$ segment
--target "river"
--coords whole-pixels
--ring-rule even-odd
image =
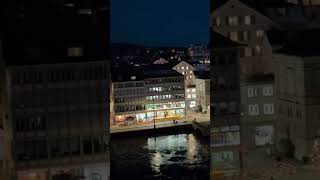
[[[193,134],[179,134],[177,135],[163,135],[155,137],[145,136],[121,137],[113,138],[111,146],[111,180],[117,180],[145,179],[148,180],[198,180],[209,179],[210,159],[209,138],[198,137]]]

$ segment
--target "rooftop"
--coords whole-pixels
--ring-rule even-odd
[[[297,56],[302,57],[307,57],[320,56],[320,50],[318,45],[320,41],[320,29],[312,29],[308,30],[300,30],[292,32],[287,33],[287,37],[283,47],[277,51],[276,52],[281,54],[285,54]]]

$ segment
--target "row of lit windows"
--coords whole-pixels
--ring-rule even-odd
[[[174,99],[180,99],[185,97],[185,95],[183,94],[177,94],[173,95],[169,94],[170,95],[162,95],[148,96],[147,95],[146,100],[159,100]]]
[[[229,32],[228,38],[229,36],[231,40],[236,41],[249,41],[251,39],[251,35],[250,31],[233,31]],[[255,33],[256,37],[260,38],[263,37],[264,33],[264,31],[262,30],[257,30]]]
[[[225,24],[228,26],[238,26],[243,24],[246,25],[250,25],[255,24],[255,17],[253,16],[248,15],[244,16],[229,16],[225,17]],[[222,24],[222,18],[220,17],[215,17],[214,20],[214,25],[218,27],[220,27]]]

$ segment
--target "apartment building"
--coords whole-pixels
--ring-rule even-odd
[[[294,144],[294,156],[300,160],[304,157],[309,157],[313,154],[312,150],[317,141],[319,141],[320,126],[319,122],[320,112],[319,106],[320,102],[319,100],[320,66],[320,56],[318,46],[313,45],[320,42],[319,29],[312,30],[306,30],[295,32],[284,46],[283,48],[278,51],[274,58],[275,64],[275,86],[277,102],[277,132],[276,134],[277,142],[284,139],[288,139]],[[281,144],[277,143],[278,149],[281,149]]]
[[[192,65],[185,61],[181,61],[172,68],[174,70],[181,74],[185,77],[185,84],[186,86],[193,85],[194,85],[194,81],[195,77],[194,72],[196,70]]]
[[[240,52],[239,52],[241,45],[227,38],[216,32],[212,32],[211,37],[214,42],[212,45],[211,68],[211,78],[212,76],[210,92],[211,115],[210,119],[211,123],[211,171],[214,173],[223,173],[225,177],[232,175],[235,173],[239,173],[241,165],[240,136],[240,81],[239,74]]]
[[[275,121],[276,115],[275,110],[276,106],[275,101],[276,103],[274,88],[274,78],[272,74],[267,75],[259,75],[253,76],[245,82],[241,82],[241,104],[242,108],[241,112],[241,124],[242,132],[241,136],[242,142],[247,148],[257,148],[275,144]]]
[[[129,121],[147,122],[156,119],[156,121],[182,118],[186,116],[186,110],[184,76],[171,69],[163,69],[158,65],[152,65],[152,68],[148,67],[127,67],[127,70],[120,74],[113,74],[113,94],[112,101],[114,102],[111,106],[113,105],[114,115],[111,119],[112,123],[115,125]],[[118,73],[118,70],[114,71]]]
[[[196,94],[196,105],[197,107],[201,107],[202,112],[210,114],[210,77],[210,73],[208,70],[207,72],[197,75],[196,80],[195,78]]]
[[[272,72],[272,49],[264,33],[271,28],[274,24],[271,20],[251,7],[244,3],[239,0],[229,0],[227,1],[221,2],[214,6],[214,10],[212,14],[212,26],[213,30],[234,41],[248,45],[240,50],[241,58],[240,65],[241,79],[244,79],[248,76],[259,73],[267,73]]]

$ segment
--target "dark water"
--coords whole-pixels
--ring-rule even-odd
[[[153,137],[129,137],[112,139],[111,162],[111,179],[116,180],[137,179],[156,180],[209,180],[210,159],[209,142],[209,138],[207,139],[190,134],[181,134],[177,135],[169,135]]]

